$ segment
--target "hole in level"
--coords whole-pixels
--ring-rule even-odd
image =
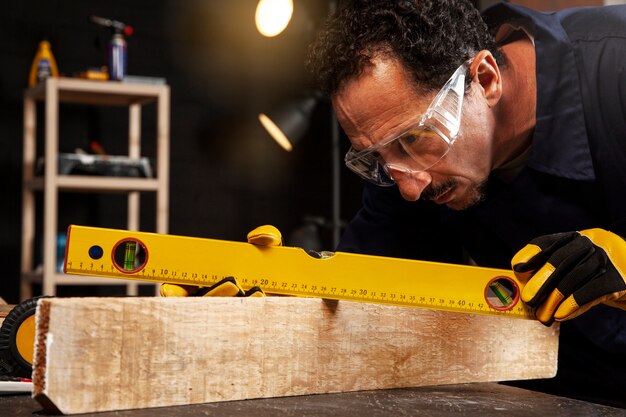
[[[113,250],[112,259],[116,268],[122,272],[130,274],[142,270],[146,264],[148,256],[147,250],[144,244],[139,240],[131,238],[127,238],[122,240],[116,244]]]
[[[512,309],[517,303],[519,299],[519,288],[516,282],[514,282],[511,278],[504,276],[500,276],[492,279],[487,285],[485,289],[485,300],[490,307],[494,309],[504,311]]]
[[[91,259],[97,260],[101,258],[102,257],[104,252],[101,246],[97,245],[94,245],[90,247],[88,252]]]

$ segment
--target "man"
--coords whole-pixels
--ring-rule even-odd
[[[307,62],[322,89],[329,93],[337,116],[352,145],[346,157],[346,166],[366,180],[362,208],[348,226],[337,250],[458,263],[468,258],[482,266],[513,268],[522,279],[528,280],[521,296],[545,325],[562,320],[558,375],[554,379],[527,383],[530,388],[618,406],[626,406],[626,241],[626,148],[626,6],[574,9],[546,14],[508,4],[497,5],[481,16],[469,1],[385,1],[350,1],[331,19],[312,45]]]

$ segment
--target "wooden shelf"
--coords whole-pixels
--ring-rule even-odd
[[[58,196],[60,192],[127,193],[127,230],[138,230],[140,223],[140,192],[154,192],[156,196],[156,233],[168,233],[169,197],[169,139],[170,95],[168,85],[138,84],[65,78],[49,78],[24,92],[23,202],[21,278],[21,299],[32,298],[32,282],[41,282],[43,295],[56,295],[56,285],[82,284],[113,285],[127,285],[127,295],[136,295],[138,283],[134,281],[106,280],[99,278],[80,278],[57,273]],[[156,178],[67,175],[58,175],[59,145],[59,114],[61,102],[101,105],[128,106],[128,159],[141,159],[141,122],[142,106],[153,101],[156,105]],[[36,240],[35,215],[35,192],[43,192],[42,272],[34,272],[34,248]],[[37,101],[44,101],[44,155],[45,160],[43,176],[35,176],[36,159]]]
[[[154,286],[156,293],[158,290],[158,284],[143,282],[132,280],[112,279],[110,280],[99,277],[71,275],[60,273],[55,271],[53,274],[47,273],[46,280],[55,282],[55,285],[102,286],[126,286],[126,294],[130,296],[135,296],[139,295],[138,286],[143,285]],[[21,282],[22,286],[30,286],[35,283],[40,284],[44,283],[44,272],[24,272],[21,276]]]
[[[48,79],[45,83],[41,83],[30,89],[25,91],[25,96],[42,102],[46,96],[46,88],[51,88],[57,90],[60,102],[100,105],[128,106],[132,104],[143,104],[154,101],[163,91],[169,88],[164,85],[142,84],[134,84],[121,82],[107,81],[99,81],[70,78],[58,78],[54,79]]]
[[[121,285],[119,286],[128,285],[137,285],[141,284],[148,285],[157,285],[154,284],[133,280],[111,279],[111,280],[95,276],[83,276],[64,274],[66,273],[54,272],[54,279],[57,284],[64,285]],[[43,272],[29,272],[22,274],[22,280],[32,283],[43,283]]]
[[[56,180],[56,185],[60,191],[91,192],[121,192],[144,191],[157,191],[159,184],[156,179],[128,177],[104,177],[64,175],[66,176],[58,176]],[[40,191],[44,190],[45,184],[45,177],[36,177],[25,183],[24,186],[35,191]]]

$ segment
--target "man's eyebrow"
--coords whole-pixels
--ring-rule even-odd
[[[352,148],[359,152],[363,150],[367,149],[375,145],[374,141],[370,138],[362,135],[359,135],[359,139],[357,139],[357,143],[356,143],[351,140],[350,140]],[[366,147],[362,145],[367,144]]]

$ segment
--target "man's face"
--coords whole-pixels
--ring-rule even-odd
[[[418,122],[437,92],[418,92],[398,61],[391,58],[379,58],[357,78],[346,83],[333,97],[333,105],[339,121],[355,149],[362,150],[382,141],[399,135]],[[431,200],[438,204],[445,204],[452,209],[461,210],[469,207],[482,199],[482,190],[492,166],[492,150],[493,114],[478,94],[472,94],[476,88],[473,81],[472,86],[465,96],[459,136],[446,156],[435,165],[423,172],[390,171],[404,199],[414,201],[420,198]]]

